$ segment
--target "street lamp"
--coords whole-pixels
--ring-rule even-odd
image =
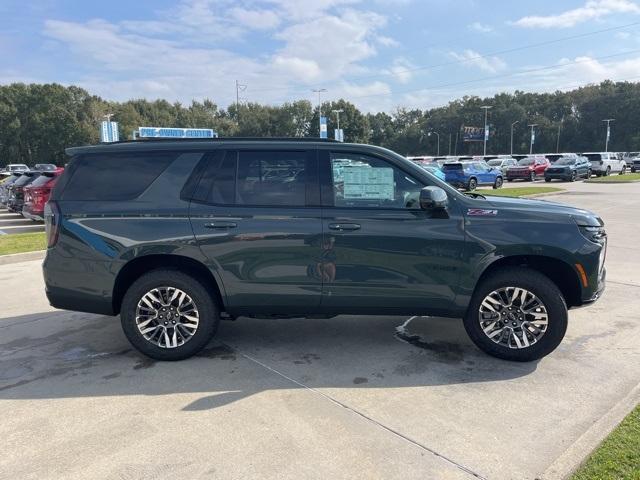
[[[436,135],[437,137],[437,156],[440,156],[440,135],[439,133],[435,131],[431,131],[426,135],[431,136],[432,133]]]
[[[529,153],[531,156],[532,152],[535,139],[535,127],[539,125],[537,124],[529,124],[531,125],[527,125],[531,128],[530,147],[530,151]]]
[[[516,121],[512,123],[511,124],[511,131],[510,140],[511,138],[510,145],[510,154],[513,155],[513,148],[514,130],[514,126],[519,123],[520,123],[520,121]]]
[[[483,155],[487,156],[486,155],[487,151],[487,143],[488,135],[487,124],[487,120],[488,110],[493,107],[489,106],[481,106],[481,109],[484,109],[485,113],[484,118],[484,151]]]
[[[313,92],[318,94],[318,100],[319,120],[319,136],[321,136],[322,129],[321,124],[322,113],[321,110],[321,93],[325,92],[328,90],[326,88],[322,88],[320,89],[312,89],[312,93]]]
[[[344,109],[335,109],[331,111],[336,114],[337,123],[337,127],[338,135],[340,135],[340,113],[344,113]],[[342,136],[339,140],[339,141],[343,141]]]
[[[608,145],[610,137],[610,122],[615,121],[615,119],[606,119],[602,121],[607,123],[606,139],[605,144],[605,152],[608,152]]]

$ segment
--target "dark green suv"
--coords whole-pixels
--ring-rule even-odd
[[[303,139],[219,139],[202,141],[138,141],[67,149],[71,164],[59,180],[45,211],[49,246],[43,266],[47,295],[53,307],[120,316],[125,334],[137,349],[155,359],[180,360],[195,354],[212,339],[221,317],[314,317],[344,314],[424,315],[462,318],[470,338],[485,352],[504,359],[526,361],[537,359],[557,348],[567,328],[567,309],[593,302],[604,292],[606,237],[601,220],[591,212],[549,202],[462,194],[398,154],[372,146]]]

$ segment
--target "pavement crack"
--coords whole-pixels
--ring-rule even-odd
[[[325,393],[302,383],[249,355],[240,352],[237,348],[224,344],[222,344],[234,351],[239,355],[248,360],[293,383],[303,388],[323,397],[336,405],[345,409],[397,437],[439,458],[470,475],[481,480],[487,480],[487,479],[467,466],[459,463],[443,454],[380,422],[360,411],[348,405]],[[410,318],[407,323],[411,320]]]

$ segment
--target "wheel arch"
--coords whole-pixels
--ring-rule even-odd
[[[505,267],[520,267],[529,268],[545,275],[556,285],[561,292],[568,307],[578,306],[582,304],[581,297],[581,288],[579,276],[572,266],[560,259],[548,256],[534,255],[512,255],[499,258],[485,267],[478,279],[476,287],[493,272]]]
[[[151,254],[138,257],[131,260],[122,267],[118,273],[115,281],[112,296],[112,306],[114,315],[119,314],[124,296],[129,287],[142,275],[152,270],[162,268],[169,268],[177,270],[192,276],[197,279],[214,294],[213,296],[221,311],[225,310],[221,288],[209,268],[201,262],[190,257],[172,254]]]

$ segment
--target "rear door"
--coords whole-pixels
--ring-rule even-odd
[[[221,280],[225,291],[229,310],[238,313],[305,313],[320,304],[322,277],[317,267],[321,249],[321,237],[322,231],[316,153],[315,149],[272,149],[264,150],[237,149],[216,152],[208,155],[206,168],[198,185],[190,210],[190,217],[197,242]]]
[[[388,159],[368,154],[328,149],[319,151],[321,172],[324,233],[320,269],[324,281],[322,304],[323,310],[330,310],[379,313],[385,312],[406,313],[447,311],[453,301],[458,280],[464,243],[463,220],[454,196],[450,197],[450,209],[438,215],[421,210],[419,204],[419,192],[429,181],[417,178]]]

